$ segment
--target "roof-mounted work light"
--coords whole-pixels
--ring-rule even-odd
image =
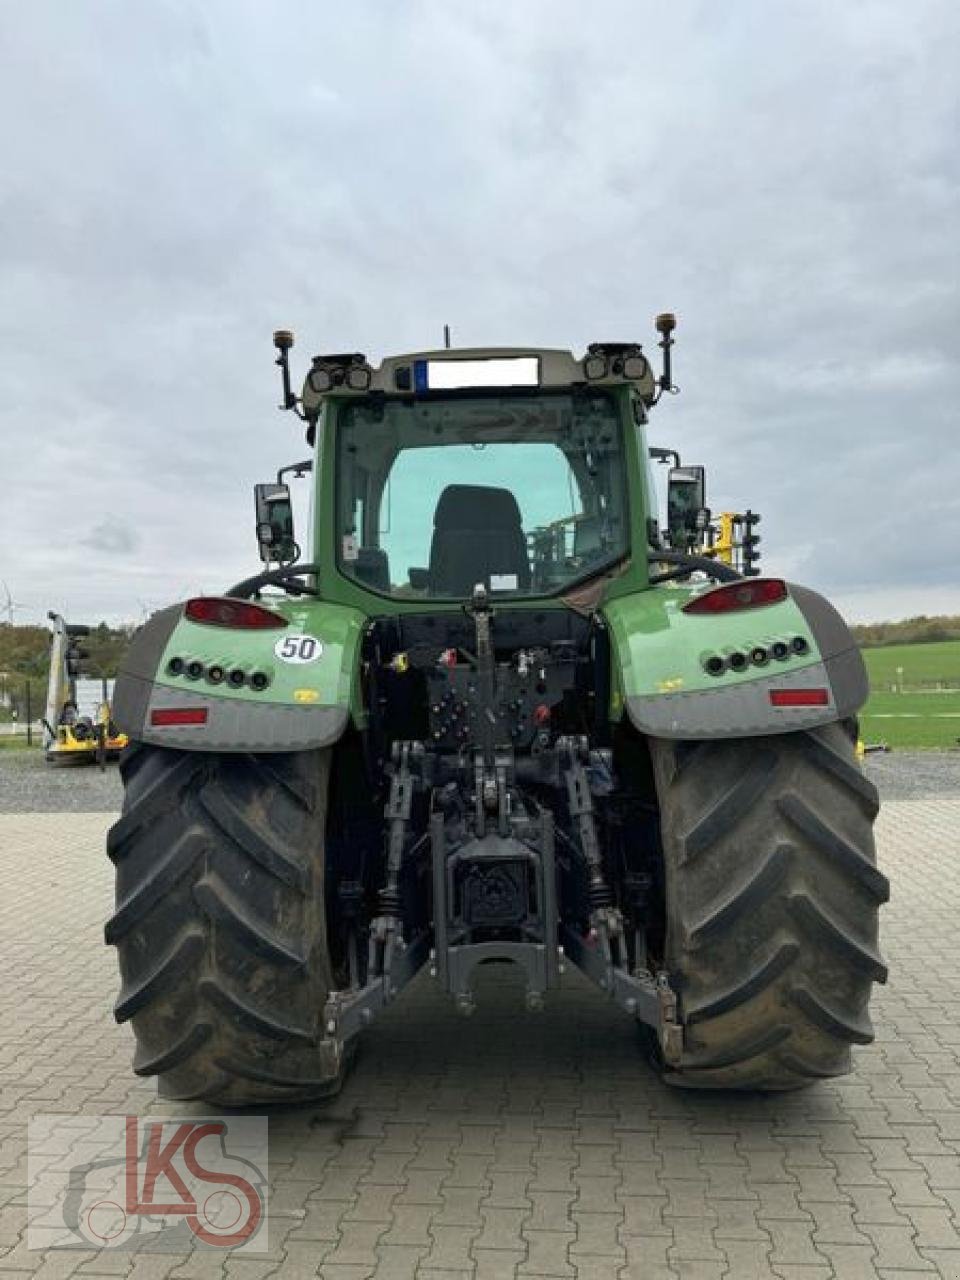
[[[607,377],[621,378],[629,380],[641,380],[647,377],[650,368],[640,345],[635,343],[593,343],[588,348],[588,352],[583,362],[584,375],[588,381],[595,381]]]
[[[347,353],[315,356],[307,380],[310,387],[316,394],[323,394],[337,388],[344,388],[358,392],[366,391],[371,385],[372,371],[363,353]]]

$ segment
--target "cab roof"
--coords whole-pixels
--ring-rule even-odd
[[[581,359],[564,349],[528,347],[481,347],[427,350],[388,357],[375,369],[361,353],[353,353],[315,356],[303,387],[302,404],[306,417],[315,418],[326,399],[357,396],[372,393],[415,397],[454,391],[485,390],[555,390],[589,385],[600,387],[631,385],[648,406],[656,393],[656,378],[638,343],[600,343],[591,345]]]

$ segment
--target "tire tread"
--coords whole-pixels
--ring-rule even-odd
[[[322,1011],[333,982],[326,937],[323,860],[330,753],[217,756],[137,745],[124,764],[125,809],[107,839],[117,876],[116,908],[105,928],[106,941],[118,949],[122,983],[114,1013],[118,1022],[131,1022],[136,1040],[135,1073],[158,1076],[161,1097],[237,1106],[326,1095],[340,1087],[343,1067],[336,1047],[322,1040]]]
[[[867,1011],[871,984],[888,978],[877,943],[878,906],[889,898],[889,882],[876,865],[872,827],[878,808],[876,788],[860,773],[847,727],[838,723],[807,732],[696,744],[649,740],[660,804],[667,909],[666,966],[678,998],[685,1031],[680,1063],[665,1071],[665,1080],[686,1087],[784,1090],[849,1071],[851,1044],[867,1044],[874,1035]]]

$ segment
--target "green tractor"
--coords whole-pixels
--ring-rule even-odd
[[[369,362],[359,353],[315,357],[299,397],[291,390],[289,331],[275,333],[285,407],[304,421],[312,456],[256,488],[257,533],[264,570],[216,597],[196,597],[156,613],[135,637],[116,687],[115,717],[132,742],[122,761],[125,806],[107,841],[117,876],[116,910],[105,931],[118,950],[123,985],[114,1012],[135,1030],[137,1073],[158,1076],[162,1096],[231,1106],[306,1099],[336,1092],[359,1034],[424,967],[464,1015],[474,1010],[477,966],[507,962],[519,967],[531,1016],[548,1003],[572,964],[638,1026],[664,1081],[690,1087],[783,1090],[849,1071],[852,1045],[870,1042],[869,991],[887,976],[877,948],[877,910],[889,893],[873,849],[877,793],[855,762],[856,714],[868,693],[863,664],[849,628],[821,595],[756,571],[752,512],[737,562],[713,547],[702,471],[647,443],[648,411],[671,386],[672,315],[657,317],[663,367],[656,373],[638,344],[593,344],[582,359],[558,349],[445,349]],[[311,475],[312,526],[300,555],[287,474]],[[656,509],[654,470],[670,460],[666,530]]]

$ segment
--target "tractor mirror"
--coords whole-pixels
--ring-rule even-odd
[[[701,466],[682,466],[671,468],[668,477],[667,517],[667,531],[670,544],[674,549],[688,550],[699,542],[701,533],[700,514],[705,508],[705,468]]]
[[[293,511],[289,488],[286,484],[267,483],[254,485],[256,516],[256,529],[261,559],[266,563],[273,562],[285,564],[295,561],[299,555],[299,548],[294,538]]]

